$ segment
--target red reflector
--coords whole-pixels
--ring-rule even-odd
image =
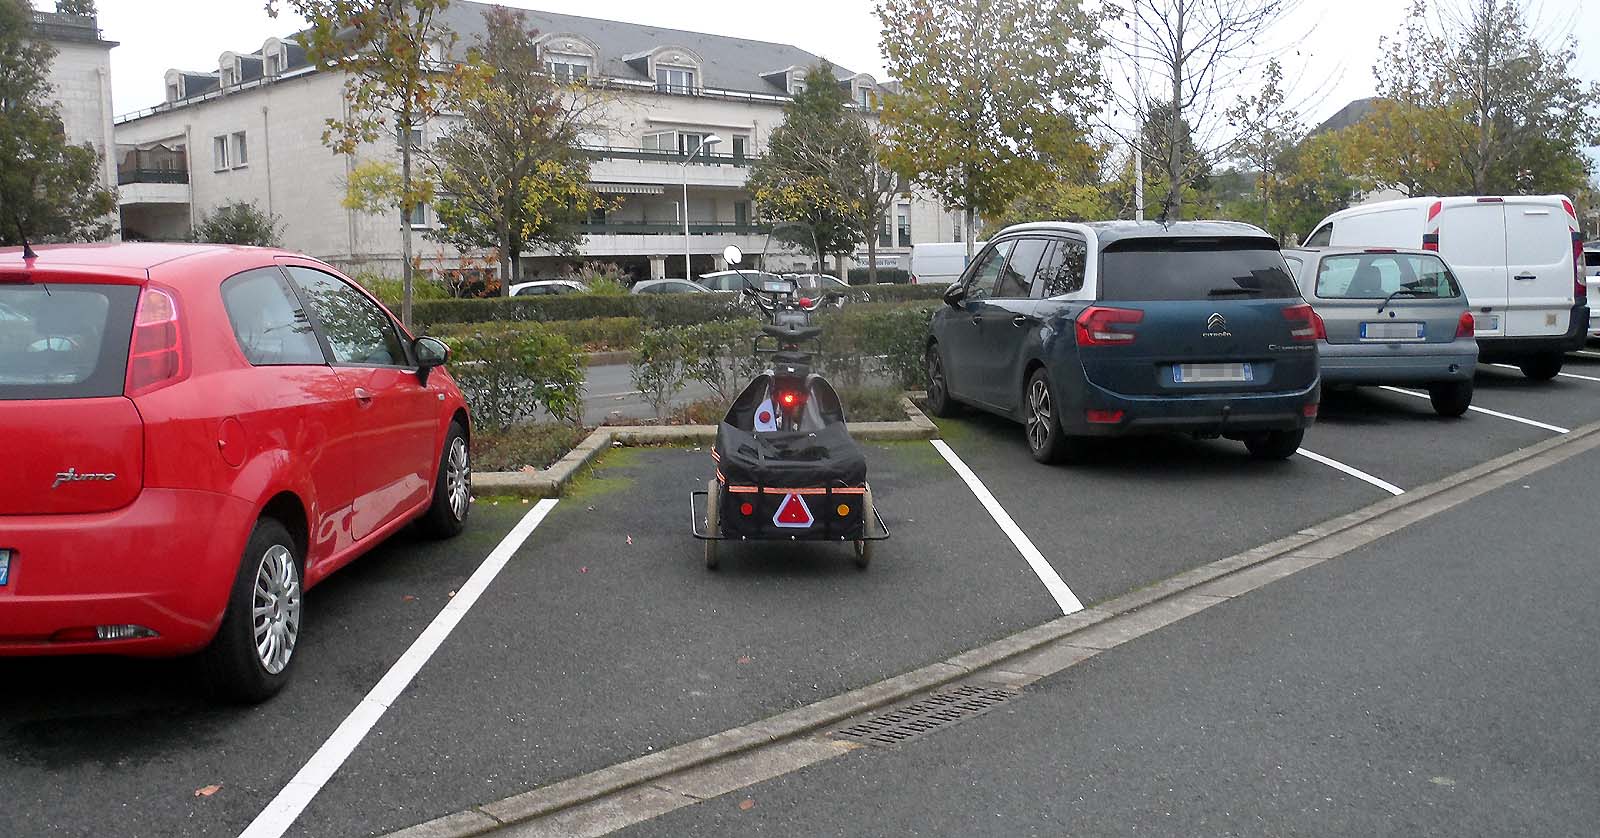
[[[1475,337],[1475,321],[1470,312],[1463,312],[1458,321],[1458,328],[1456,334],[1456,338],[1470,338]]]
[[[1430,222],[1442,212],[1442,201],[1435,201],[1430,207],[1427,218]]]
[[[1569,216],[1575,219],[1577,217],[1574,206],[1569,200],[1563,199],[1562,202],[1563,207]]]
[[[1076,321],[1077,342],[1081,346],[1108,345],[1124,345],[1134,343],[1136,336],[1133,332],[1120,330],[1115,327],[1133,326],[1143,321],[1144,315],[1142,310],[1125,309],[1097,306],[1091,306],[1080,313]]]
[[[750,502],[745,502],[740,505],[740,511],[742,515],[749,516],[753,514],[754,508]]]
[[[1092,424],[1115,424],[1120,422],[1124,416],[1124,411],[1120,410],[1090,409],[1086,411],[1086,421]]]
[[[1584,242],[1582,232],[1574,230],[1572,234],[1572,246],[1574,265],[1574,303],[1582,303],[1586,298],[1588,294],[1584,275],[1585,267]]]
[[[1317,417],[1319,410],[1319,404],[1314,402],[1303,405],[1302,412],[1304,417],[1309,418],[1313,418]]]
[[[794,493],[789,493],[780,505],[772,520],[777,527],[803,528],[811,526],[814,520],[811,512],[801,495]]]

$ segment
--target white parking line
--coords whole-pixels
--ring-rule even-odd
[[[974,473],[942,439],[930,441],[968,486],[1020,552],[1061,608],[1064,614],[1071,614],[1083,610],[1084,606],[1060,576]]]
[[[1562,372],[1557,374],[1562,377],[1594,382],[1600,382],[1600,377],[1595,377],[1576,374],[1566,372]],[[1502,364],[1489,364],[1488,366],[1505,369],[1521,371],[1520,368],[1512,365]]]
[[[1468,410],[1562,434],[1570,433],[1570,429],[1534,420],[1473,405]],[[1429,399],[1428,394],[1390,386],[1383,386],[1379,389],[1424,399]]]
[[[1332,468],[1368,483],[1396,496],[1404,494],[1404,490],[1375,476],[1343,463],[1302,448],[1296,451],[1299,455]]]
[[[1600,359],[1600,352],[1582,350],[1578,350],[1571,353],[1582,357]]]
[[[241,834],[241,838],[281,838],[325,784],[341,766],[464,617],[523,543],[557,503],[553,498],[541,501],[523,517],[481,564],[450,601],[300,770]]]

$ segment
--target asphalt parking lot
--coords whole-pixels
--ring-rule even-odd
[[[866,572],[856,571],[845,547],[732,548],[713,575],[688,531],[688,497],[712,472],[707,450],[633,449],[611,452],[575,494],[558,502],[286,833],[312,836],[380,834],[710,734],[889,677],[1062,615],[1063,605],[936,447],[920,442],[867,445],[874,494],[893,533]],[[237,835],[251,824],[350,714],[531,507],[483,499],[465,536],[449,543],[420,542],[404,534],[308,594],[306,631],[296,681],[270,704],[248,709],[210,707],[195,694],[187,662],[72,659],[0,661],[0,835]],[[1256,463],[1235,442],[1163,438],[1112,443],[1081,468],[1048,468],[1030,460],[1017,425],[973,414],[940,423],[946,442],[1080,602],[1089,605],[1371,504],[1600,418],[1600,356],[1571,356],[1565,378],[1536,384],[1507,369],[1481,368],[1475,410],[1460,420],[1438,420],[1424,397],[1373,389],[1328,393],[1304,449],[1322,458]]]

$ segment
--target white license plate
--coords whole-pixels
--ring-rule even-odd
[[[1389,322],[1365,322],[1361,324],[1361,338],[1365,340],[1420,340],[1425,338],[1424,324],[1419,322]]]
[[[1236,383],[1253,381],[1253,372],[1251,363],[1216,363],[1212,364],[1174,364],[1173,372],[1175,383]]]
[[[1499,330],[1500,326],[1500,319],[1499,315],[1484,314],[1474,314],[1475,326],[1475,330],[1481,332],[1494,332]]]
[[[4,586],[8,583],[10,562],[12,554],[10,550],[0,550],[0,586]]]

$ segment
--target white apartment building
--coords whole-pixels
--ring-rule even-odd
[[[694,275],[725,267],[719,255],[729,243],[759,254],[768,242],[746,186],[751,165],[783,118],[783,106],[819,57],[793,46],[527,10],[525,23],[537,31],[544,62],[558,76],[586,78],[605,91],[604,118],[584,143],[593,158],[591,178],[595,190],[618,198],[617,208],[588,219],[579,253],[586,260],[617,263],[635,277],[683,276],[686,246]],[[293,38],[271,38],[254,52],[223,52],[215,72],[167,71],[165,103],[116,120],[123,227],[128,237],[162,239],[183,237],[197,216],[231,200],[251,200],[283,220],[285,245],[347,267],[397,272],[401,245],[400,218],[348,210],[341,205],[347,176],[358,160],[334,154],[321,143],[324,121],[342,110],[342,76],[312,67]],[[959,240],[959,216],[926,197],[907,194],[884,216],[879,267],[908,267],[912,242]],[[485,4],[456,1],[441,17],[464,47],[483,35]],[[872,103],[883,89],[875,78],[836,67],[838,83],[860,107]],[[417,235],[413,243],[425,266],[453,267],[461,255]],[[573,266],[548,254],[524,254],[523,276],[558,274]],[[408,221],[423,233],[437,224],[431,208],[423,207]],[[398,139],[364,149],[362,154],[398,158]],[[422,143],[449,125],[425,125]],[[712,134],[722,141],[689,157]]]
[[[115,188],[114,138],[110,67],[110,50],[118,44],[103,39],[95,16],[70,15],[34,10],[32,29],[33,36],[47,40],[57,50],[47,78],[51,86],[51,97],[57,104],[65,135],[72,144],[90,143],[99,153],[102,184]]]

